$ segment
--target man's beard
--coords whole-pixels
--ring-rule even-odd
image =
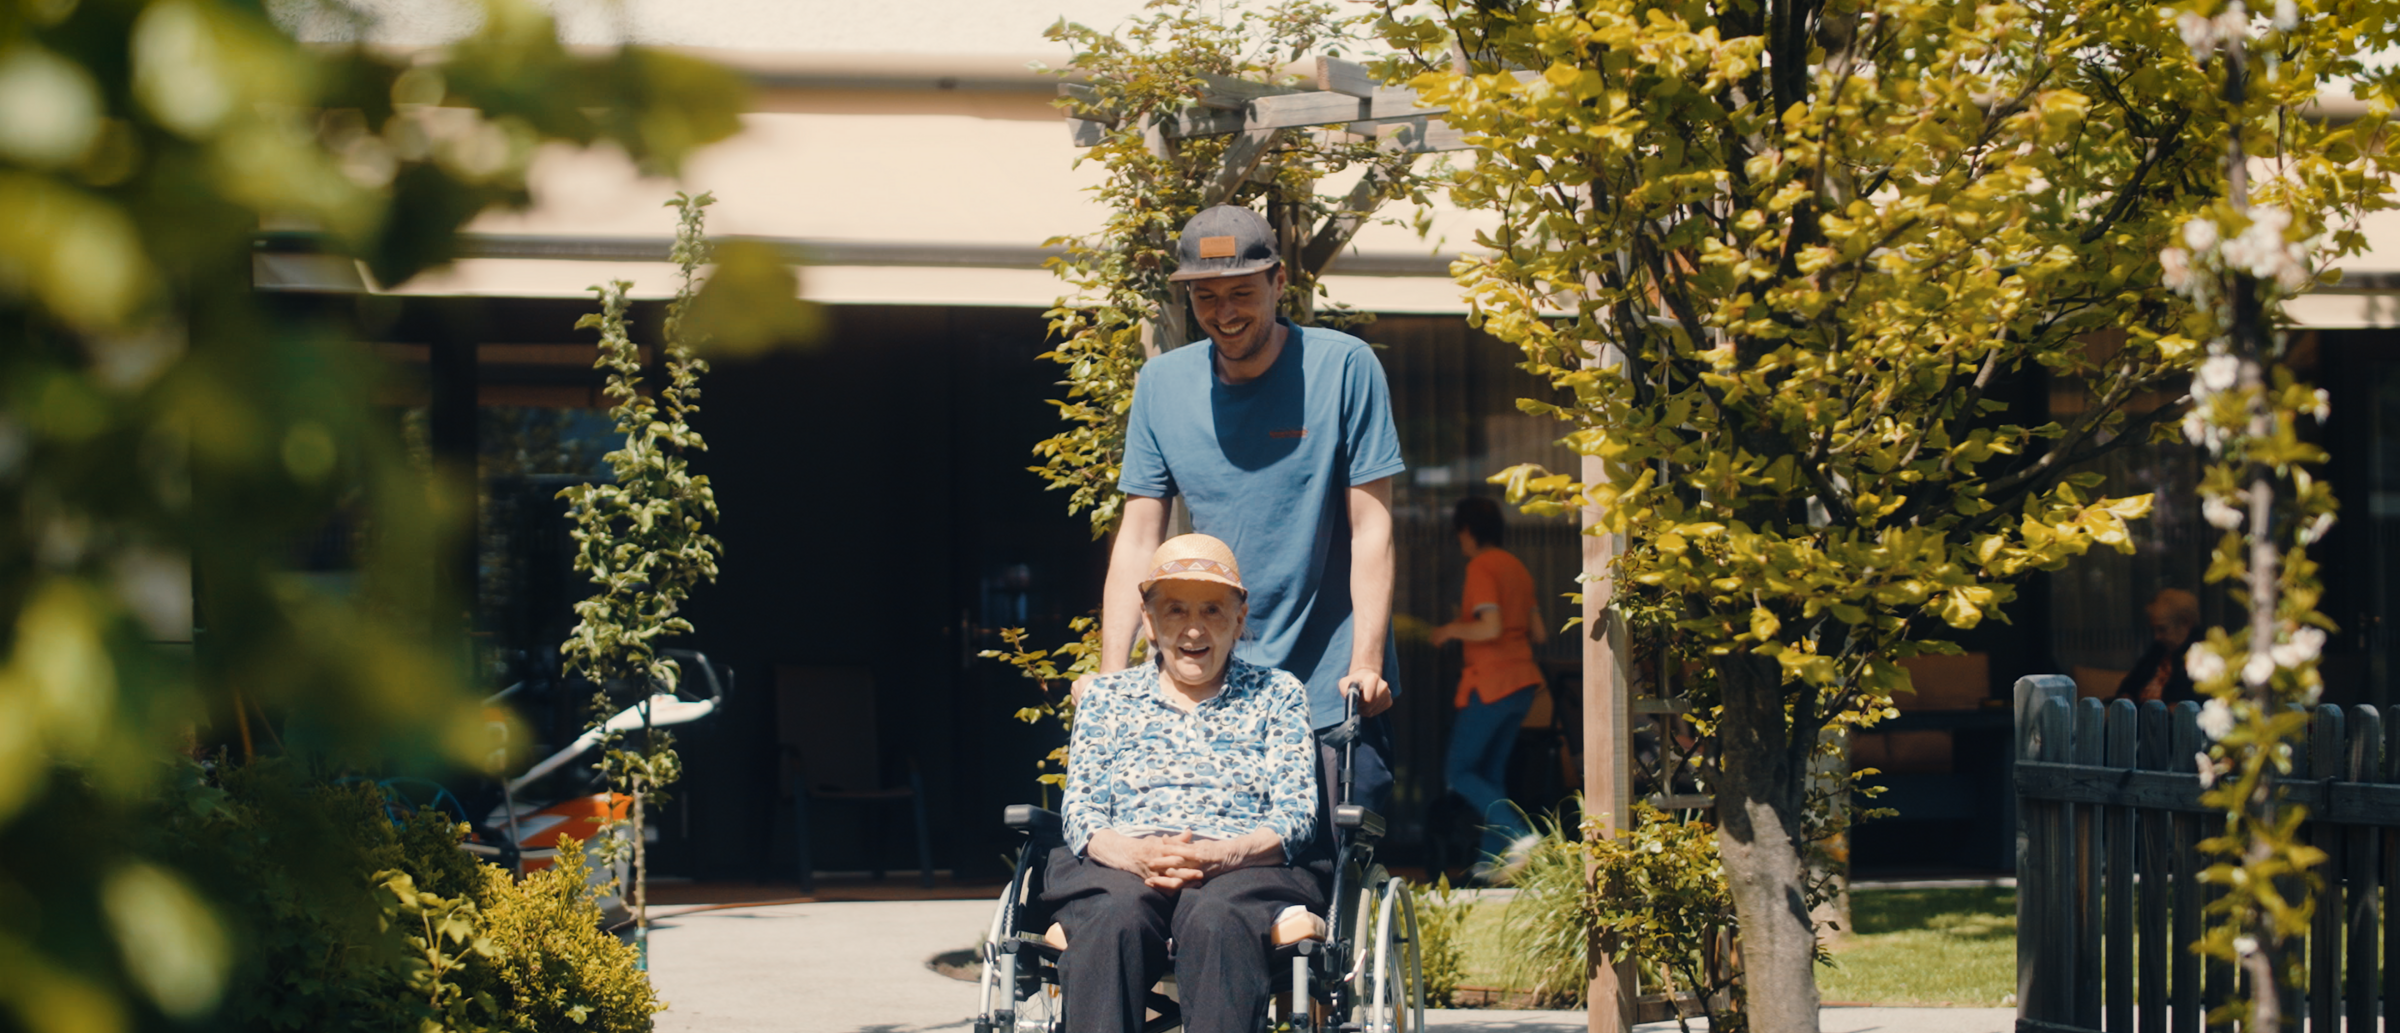
[[[1271,316],[1262,322],[1254,323],[1243,340],[1230,343],[1212,336],[1218,358],[1229,363],[1243,362],[1258,355],[1271,340],[1277,324],[1276,319]],[[1237,351],[1236,346],[1246,343],[1248,348]]]

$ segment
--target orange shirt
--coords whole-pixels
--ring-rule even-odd
[[[1453,705],[1463,708],[1471,691],[1488,704],[1545,681],[1534,655],[1529,636],[1535,601],[1531,575],[1521,561],[1501,548],[1485,548],[1468,563],[1461,605],[1461,620],[1472,619],[1479,607],[1497,605],[1501,620],[1501,635],[1489,641],[1463,641],[1465,667]]]

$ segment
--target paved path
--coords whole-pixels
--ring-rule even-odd
[[[689,913],[656,921],[651,938],[653,979],[671,1008],[657,1018],[658,1033],[922,1033],[970,1030],[977,986],[931,972],[925,962],[935,954],[972,947],[979,941],[992,909],[990,901],[901,901],[776,905]],[[2006,1033],[2013,1028],[2014,1010],[1834,1008],[1823,1013],[1823,1033]],[[1588,1027],[1582,1012],[1459,1010],[1427,1013],[1428,1029],[1498,1033],[1578,1033]],[[1639,1026],[1640,1033],[1675,1033],[1674,1022]]]

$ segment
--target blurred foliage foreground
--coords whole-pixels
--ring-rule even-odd
[[[140,947],[127,955],[131,974],[147,993],[171,1011],[212,1010],[216,1025],[249,1030],[540,1031],[575,1029],[603,1033],[646,1031],[659,1007],[631,947],[606,931],[581,849],[563,843],[558,865],[519,881],[457,849],[463,829],[427,808],[396,825],[372,782],[329,783],[284,760],[267,760],[245,766],[184,764],[142,810],[138,830],[83,827],[91,810],[74,790],[51,797],[50,828],[72,828],[149,858],[112,882],[103,901],[115,935]],[[53,1028],[89,1026],[112,1006],[37,966],[10,970],[25,1015]],[[106,952],[108,931],[95,929],[88,942],[67,948]],[[185,885],[218,902],[213,915]],[[54,863],[85,860],[51,851]],[[34,847],[10,835],[7,849]]]
[[[451,47],[413,54],[297,41],[257,4],[224,0],[0,0],[0,973],[0,1026],[58,1033],[191,1025],[340,1028],[353,1006],[449,1028],[473,1028],[526,1005],[483,977],[507,921],[525,921],[541,888],[428,884],[440,865],[324,863],[351,905],[378,908],[379,935],[416,936],[416,960],[384,967],[387,949],[325,898],[280,882],[301,849],[250,823],[299,819],[193,782],[180,756],[192,741],[224,741],[240,707],[277,714],[284,745],[335,770],[464,762],[477,751],[478,719],[461,679],[457,591],[434,578],[472,501],[468,472],[412,468],[370,394],[378,376],[356,317],[267,305],[249,288],[254,237],[263,229],[307,231],[391,285],[454,256],[459,228],[483,209],[527,203],[526,167],[543,143],[614,146],[650,173],[672,174],[692,149],[738,131],[744,84],[716,66],[659,51],[565,52],[547,15],[523,3],[487,0],[478,29]],[[357,573],[337,592],[289,571],[302,542],[342,539]],[[280,4],[277,15],[329,25],[349,12]],[[342,849],[389,852],[362,817]],[[643,1027],[648,1003],[626,1000],[614,1012]],[[789,290],[790,277],[724,277]],[[271,993],[244,978],[285,980]]]

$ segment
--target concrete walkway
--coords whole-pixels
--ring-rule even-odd
[[[935,973],[925,963],[935,954],[974,947],[990,918],[989,900],[810,903],[700,911],[655,920],[651,939],[652,979],[671,1007],[657,1018],[658,1033],[921,1033],[969,1030],[977,1003],[977,986]],[[1823,1012],[1823,1033],[2006,1033],[2013,1028],[2014,1010],[1835,1008]],[[1582,1012],[1457,1010],[1426,1013],[1428,1029],[1500,1033],[1578,1033],[1588,1027]],[[1674,1022],[1639,1026],[1641,1033],[1675,1033]]]

